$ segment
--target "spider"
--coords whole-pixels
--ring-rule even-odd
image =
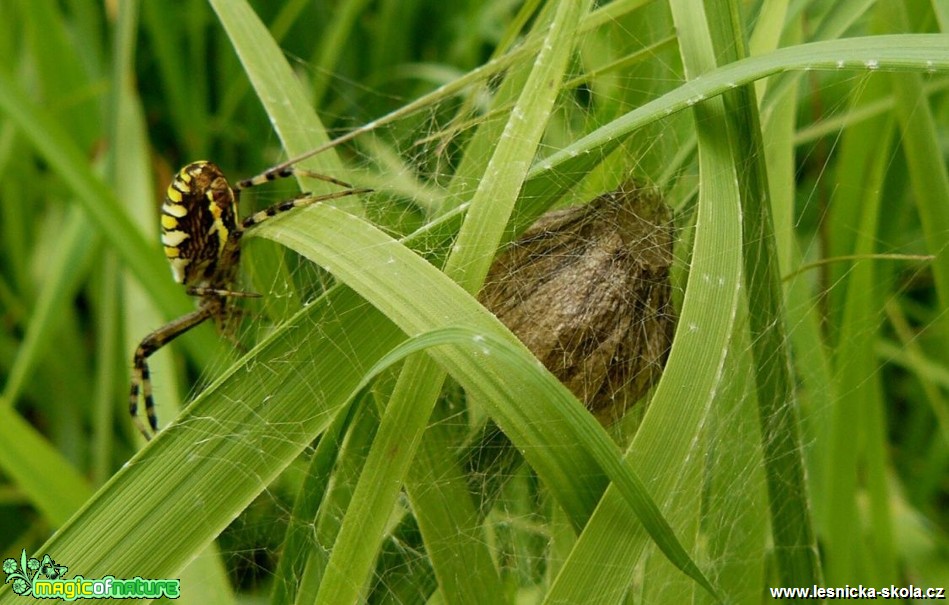
[[[130,416],[147,441],[157,433],[158,428],[147,358],[174,339],[212,317],[220,330],[232,314],[231,299],[239,297],[255,297],[259,294],[234,290],[239,267],[241,239],[245,232],[282,213],[319,202],[372,191],[355,188],[337,179],[284,165],[269,170],[256,177],[239,181],[235,187],[231,186],[218,166],[208,161],[197,161],[183,167],[168,187],[161,212],[162,243],[175,280],[185,286],[188,294],[198,298],[197,309],[164,325],[146,336],[134,351],[129,406]],[[323,195],[301,194],[258,212],[240,221],[237,207],[241,191],[264,183],[296,175],[308,176],[340,186],[346,190]],[[140,394],[144,400],[147,426],[138,412]]]

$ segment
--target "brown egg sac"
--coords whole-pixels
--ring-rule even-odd
[[[607,426],[619,418],[659,379],[671,345],[676,320],[670,301],[669,271],[673,258],[673,231],[669,211],[658,195],[629,183],[584,205],[547,213],[494,260],[479,298],[532,352],[556,376]]]

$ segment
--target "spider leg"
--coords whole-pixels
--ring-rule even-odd
[[[372,191],[371,189],[350,189],[323,195],[315,196],[310,193],[304,193],[251,215],[244,219],[241,230],[245,230],[258,225],[277,215],[294,209],[308,206],[320,202],[359,194],[368,193]]]
[[[150,440],[152,436],[158,432],[158,423],[155,409],[147,358],[175,338],[213,316],[218,308],[216,304],[203,305],[198,309],[171,322],[147,335],[141,342],[134,352],[129,405],[129,413],[146,440]],[[138,414],[138,404],[140,392],[145,403],[145,411],[148,421],[147,427]]]
[[[252,292],[235,291],[224,289],[212,288],[200,286],[190,286],[186,291],[188,295],[199,297],[213,296],[224,297],[251,298],[261,297],[260,294]]]
[[[213,315],[217,321],[217,326],[219,333],[230,341],[238,351],[246,353],[247,349],[235,336],[232,329],[234,325],[230,323],[235,320],[239,323],[244,311],[240,308],[228,305],[222,300]],[[186,290],[187,294],[205,299],[212,298],[259,298],[263,296],[259,293],[201,286],[189,286]]]
[[[268,170],[254,177],[242,180],[237,183],[237,189],[245,189],[267,183],[276,180],[286,178],[293,176],[302,176],[319,180],[330,183],[349,189],[353,189],[353,186],[345,182],[332,177],[300,168],[289,166]]]

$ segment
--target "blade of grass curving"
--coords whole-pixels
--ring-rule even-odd
[[[282,51],[265,26],[246,2],[230,0],[209,0],[222,24],[269,118],[282,142],[283,149],[292,157],[324,145],[328,140],[325,130],[301,84],[293,72]],[[307,161],[306,167],[321,174],[334,175],[345,180],[342,164],[333,149],[328,149],[323,153]],[[305,190],[320,193],[330,191],[328,183],[305,177],[297,177]],[[356,195],[335,200],[333,204],[359,215],[362,210]]]
[[[652,101],[597,129],[566,148],[538,162],[525,185],[522,197],[526,206],[520,210],[527,216],[537,216],[535,208],[541,207],[545,201],[563,191],[567,183],[576,182],[569,175],[584,174],[606,154],[615,148],[633,131],[647,124],[764,77],[792,70],[839,70],[928,72],[949,70],[949,35],[936,34],[896,35],[860,37],[805,44],[780,49],[765,55],[743,59],[705,73]]]
[[[468,485],[456,460],[444,457],[445,438],[438,426],[428,428],[407,480],[407,486],[424,540],[435,557],[443,559],[435,564],[443,594],[451,594],[454,599],[475,599],[477,594],[486,594],[484,590],[458,590],[456,576],[478,582],[478,577],[464,571],[467,561],[440,545],[459,539],[451,535],[470,536],[481,541],[480,519],[468,490]],[[541,104],[525,112],[523,99],[528,98],[524,88],[532,70],[526,62],[512,65],[500,87],[491,97],[495,108],[490,119],[482,120],[475,134],[466,145],[463,158],[453,176],[444,205],[456,204],[470,195],[471,183],[482,183],[489,163],[498,161],[494,151],[505,127],[504,115],[516,126],[507,134],[523,138],[532,124],[510,120],[513,105],[520,97],[522,105],[514,110],[528,116],[535,126],[546,122],[550,102],[560,86],[552,87]],[[518,55],[526,49],[535,52],[544,41],[551,44],[544,34],[556,4],[550,4],[535,20],[536,24],[519,49],[498,60],[497,65]],[[570,39],[552,44],[559,54],[554,62],[548,62],[548,69],[571,53],[573,45]],[[425,364],[432,381],[442,381],[443,371],[424,360],[410,369]],[[488,254],[492,256],[497,243],[490,244],[491,237],[483,238],[473,230],[475,240],[487,242]],[[489,574],[493,582],[498,582],[493,567],[488,561],[482,574]],[[501,227],[508,218],[504,208],[494,218]],[[439,479],[437,488],[433,489],[426,477],[437,472]],[[527,165],[535,152],[525,149],[523,155]],[[456,247],[454,261],[473,252],[467,249],[460,256]],[[489,200],[491,195],[482,193],[482,200]],[[535,64],[534,73],[538,73],[540,65]],[[502,594],[498,588],[492,594]],[[565,8],[579,9],[580,5]],[[452,229],[452,236],[460,229]],[[565,6],[560,2],[561,13]]]
[[[525,178],[563,80],[568,60],[573,51],[576,24],[581,23],[590,3],[563,2],[547,6],[530,38],[543,46],[529,72],[526,66],[509,72],[501,88],[494,96],[495,104],[504,108],[510,101],[514,103],[506,124],[496,121],[485,121],[466,147],[464,159],[454,175],[450,189],[456,194],[464,194],[469,178],[474,177],[478,186],[446,266],[445,273],[471,292],[479,289],[516,201],[518,192]],[[464,498],[466,506],[463,511],[452,511],[451,507],[438,504],[450,495],[447,490],[427,490],[425,484],[417,483],[411,492],[428,494],[429,518],[438,514],[447,521],[452,519],[462,522],[455,531],[472,533],[467,527],[478,527],[478,515],[466,494],[467,486],[456,467],[451,471],[456,481],[451,487],[455,492],[455,499]],[[424,518],[419,524],[427,541],[444,540],[448,532],[435,533]],[[452,569],[443,562],[435,567],[445,594],[446,575],[465,571]],[[432,444],[426,442],[425,457],[431,459],[439,457]],[[431,382],[441,382],[441,372],[433,368]],[[465,596],[470,599],[485,591],[475,591]],[[553,19],[546,34],[542,35],[548,19]],[[432,365],[426,359],[418,365]],[[448,586],[458,584],[449,580]]]
[[[501,131],[501,121],[483,123],[466,148],[464,159],[454,175],[450,189],[457,194],[465,190],[467,175],[476,175],[478,186],[445,267],[445,273],[473,294],[480,288],[508,221],[563,82],[568,62],[573,53],[577,28],[589,10],[590,2],[567,2],[547,5],[542,11],[529,38],[543,43],[529,71],[526,65],[509,73],[493,100],[497,106],[505,107],[509,100],[515,102]],[[471,530],[479,527],[479,517],[467,493],[468,487],[456,462],[451,461],[443,471],[455,481],[433,491],[413,473],[409,475],[415,507],[426,506],[426,516],[418,520],[426,543],[437,544],[449,540],[453,532],[462,535],[481,535]],[[453,599],[475,603],[479,594],[501,594],[500,585],[486,549],[471,553],[489,559],[470,563],[442,548],[436,548],[433,563],[443,593]],[[428,386],[439,385],[439,389],[431,389],[433,406],[445,374],[426,359],[408,361],[403,372],[409,382],[416,378],[411,372],[428,373]],[[437,432],[430,431],[421,453],[423,461],[443,457],[436,448]],[[485,587],[474,592],[459,584],[457,577],[468,578]],[[420,398],[408,388],[404,395],[409,400]],[[464,566],[476,571],[478,562],[484,569],[476,573],[465,573]],[[494,583],[488,591],[486,580]],[[475,391],[468,391],[475,401]],[[449,498],[464,505],[452,504]]]
[[[841,38],[867,11],[874,4],[874,0],[856,0],[858,1],[835,3],[829,6],[828,10],[809,39],[813,41],[826,40],[835,40]],[[787,93],[789,88],[795,85],[801,78],[801,73],[785,73],[767,82],[767,88],[761,98],[761,106],[764,114],[769,111],[776,100]],[[788,32],[786,30],[783,38],[775,39],[784,46],[788,45]],[[805,7],[802,2],[796,11],[792,10],[791,13],[799,13]],[[795,18],[802,19],[801,15],[797,14]],[[759,88],[759,93],[764,89]]]
[[[697,459],[707,456],[715,463],[692,466],[692,481],[676,489],[678,505],[669,515],[687,527],[691,522],[696,529],[696,558],[705,549],[725,548],[740,508],[714,509],[724,503],[717,499],[715,465],[724,459],[743,468],[756,468],[754,445],[744,442],[745,448],[739,449],[736,443],[720,446],[716,443],[717,432],[754,409],[741,403],[747,396],[747,390],[723,384],[716,388],[715,404],[709,419],[710,434],[696,436],[708,440],[700,446],[704,452]],[[730,206],[729,211],[743,228],[748,219],[745,209],[747,191],[742,188],[742,164],[733,150],[747,144],[735,127],[737,106],[734,91],[728,91],[723,96],[693,108],[699,156],[700,205],[710,203],[710,195],[703,195],[706,186],[715,190],[718,203]],[[729,21],[725,3],[712,0],[704,4],[704,11],[696,11],[686,2],[674,0],[671,4],[683,65],[689,78],[693,79],[715,69],[717,59],[726,61],[720,47],[741,47],[743,33],[729,31],[725,26]],[[750,340],[741,332],[736,330],[722,344],[722,353],[710,358],[723,363],[721,377],[727,381],[731,374],[749,375],[748,357],[737,346]],[[671,596],[663,586],[661,569],[653,572],[650,577],[659,580],[647,583],[644,599],[653,600],[661,594],[666,598]],[[739,297],[731,311],[730,321],[733,327],[748,311],[746,302]],[[706,595],[693,595],[694,591],[682,585],[675,594],[677,599],[705,600]],[[747,263],[734,274],[739,287],[748,285],[748,267]],[[714,524],[705,528],[709,535],[699,538],[698,528],[703,526],[706,513],[715,519]],[[731,245],[739,248],[748,246],[748,233],[745,229]],[[735,599],[736,584],[722,585],[730,600]],[[730,497],[748,502],[742,490],[735,489]],[[712,560],[719,562],[729,561],[730,557],[720,552]],[[723,573],[720,562],[713,571],[717,577]],[[761,534],[750,538],[762,544],[765,537]],[[698,253],[693,250],[692,263],[698,262]],[[697,230],[703,228],[700,209]],[[730,420],[722,416],[730,410],[733,414]]]
[[[478,602],[478,595],[503,593],[483,538],[479,538],[478,517],[468,492],[468,486],[456,462],[444,460],[443,447],[439,447],[439,432],[429,429],[421,440],[415,466],[409,466],[406,485],[422,535],[429,548],[432,565],[446,600],[458,602]],[[526,120],[509,120],[514,125],[507,134],[525,144],[516,154],[521,155],[525,174],[559,86],[550,86],[540,103],[526,107],[539,82],[553,82],[562,80],[565,66],[572,49],[572,27],[576,22],[567,13],[580,10],[581,4],[560,3],[559,19],[549,30],[547,44],[554,51],[549,58],[539,55],[531,71],[534,84],[525,91],[526,67],[508,76],[494,99],[512,99],[520,93],[521,105],[512,110]],[[444,380],[444,372],[424,357],[407,361],[391,401],[431,410]],[[462,172],[476,172],[481,183],[486,161],[499,161],[492,152],[500,131],[491,136],[496,123],[485,123],[466,148],[464,166],[457,171],[453,183],[461,182],[457,175]],[[435,460],[442,467],[438,489],[431,489],[424,474],[415,471],[419,460]],[[521,177],[514,180],[514,191],[507,183],[493,193],[509,188],[503,195],[513,207]],[[539,20],[534,39],[539,40],[546,24],[546,18]],[[380,517],[385,513],[386,502],[375,497]],[[508,214],[494,215],[502,230]],[[480,240],[484,235],[476,230],[474,239]],[[502,146],[502,153],[511,151],[511,146]],[[465,254],[478,253],[466,249]]]

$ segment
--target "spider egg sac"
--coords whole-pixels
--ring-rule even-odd
[[[670,300],[669,270],[673,259],[673,230],[669,211],[658,195],[629,183],[584,205],[548,212],[494,260],[479,298],[483,304],[501,320],[566,387],[585,403],[603,425],[614,422],[660,378],[672,340],[676,319]]]

